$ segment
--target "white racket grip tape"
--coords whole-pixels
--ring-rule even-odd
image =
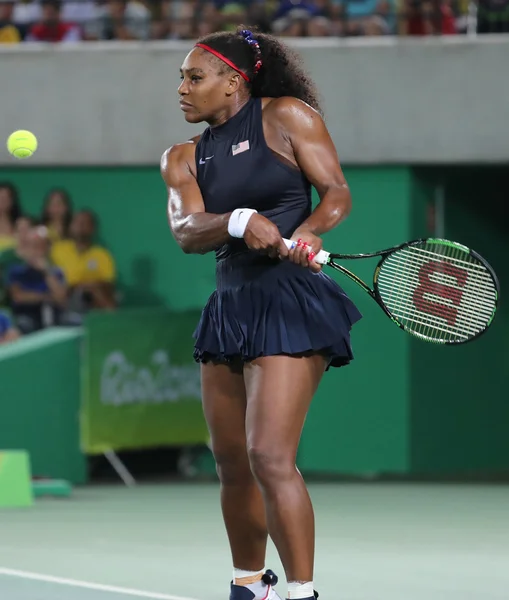
[[[327,264],[330,254],[324,250],[320,250],[316,255],[313,260],[319,264]],[[283,238],[285,244],[289,250],[293,249],[297,244],[297,242]],[[311,247],[310,250],[311,252]]]

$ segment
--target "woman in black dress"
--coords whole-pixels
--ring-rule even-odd
[[[185,59],[181,69],[180,102],[186,120],[191,123],[205,122],[209,125],[202,135],[166,150],[161,161],[161,172],[168,189],[168,215],[172,233],[185,254],[216,251],[216,290],[207,303],[195,334],[195,359],[201,363],[203,404],[221,485],[221,503],[232,554],[234,571],[230,600],[280,599],[273,587],[278,580],[272,571],[265,571],[266,542],[269,532],[284,565],[288,587],[287,598],[309,600],[316,597],[313,587],[314,545],[314,515],[307,489],[295,463],[298,444],[310,402],[326,369],[347,364],[351,359],[350,328],[362,316],[343,291],[312,259],[323,245],[319,236],[337,226],[350,212],[351,198],[334,146],[322,118],[314,85],[303,71],[294,53],[274,37],[243,30],[213,34],[199,41]],[[311,186],[315,187],[321,200],[312,211]],[[282,238],[296,240],[296,247],[289,252]]]

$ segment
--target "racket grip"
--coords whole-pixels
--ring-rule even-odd
[[[320,250],[316,255],[313,260],[319,264],[327,264],[330,254],[324,250]],[[285,244],[289,250],[294,248],[298,242],[282,238]]]

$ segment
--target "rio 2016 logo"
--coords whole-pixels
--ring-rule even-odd
[[[153,404],[177,402],[183,400],[201,402],[200,374],[198,365],[193,363],[185,365],[172,364],[168,353],[164,350],[156,350],[145,365],[136,365],[130,362],[122,351],[116,351],[109,354],[103,361],[100,384],[100,399],[102,404],[117,406],[136,403]]]

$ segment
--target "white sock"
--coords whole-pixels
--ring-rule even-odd
[[[295,599],[303,599],[314,598],[314,589],[313,582],[306,582],[302,583],[294,582],[288,582],[288,599],[294,600]]]
[[[233,583],[237,585],[241,585],[247,588],[251,591],[257,596],[262,596],[263,588],[267,585],[261,581],[261,577],[265,572],[265,568],[260,571],[247,571],[239,569],[234,568],[233,577]],[[239,583],[239,580],[246,578],[252,578],[254,577],[259,579],[253,583],[245,584]]]

